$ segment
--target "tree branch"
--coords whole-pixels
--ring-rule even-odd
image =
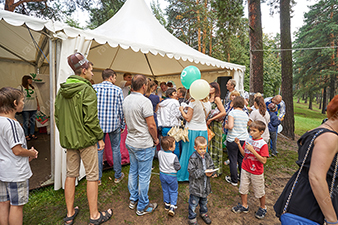
[[[48,0],[21,0],[17,2],[12,5],[13,8],[13,12],[15,8],[24,3],[31,2],[45,2]]]

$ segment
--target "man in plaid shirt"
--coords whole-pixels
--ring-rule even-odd
[[[97,93],[97,97],[98,117],[100,122],[100,126],[104,133],[104,137],[103,140],[105,140],[106,135],[109,135],[112,150],[113,154],[113,166],[115,173],[115,178],[114,182],[118,183],[124,178],[124,174],[121,170],[121,157],[120,146],[121,132],[123,132],[125,128],[123,109],[122,105],[123,103],[123,94],[121,88],[113,84],[116,80],[116,73],[111,69],[105,69],[102,73],[103,82],[98,84],[93,85],[93,86]],[[99,163],[99,186],[101,183],[102,171],[103,167],[102,163],[103,159],[103,154],[104,150],[100,150],[102,151],[98,151]]]

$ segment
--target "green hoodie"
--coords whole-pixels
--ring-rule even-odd
[[[59,131],[60,142],[62,147],[68,149],[80,149],[95,145],[98,141],[103,139],[103,132],[100,127],[97,112],[97,101],[96,92],[89,81],[77,75],[73,75],[68,78],[66,82],[61,84],[61,87],[58,92],[55,103],[55,121]]]

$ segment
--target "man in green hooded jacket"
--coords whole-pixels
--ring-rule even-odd
[[[62,83],[56,98],[55,105],[55,119],[60,135],[60,143],[63,148],[67,149],[67,174],[64,191],[67,209],[67,214],[64,220],[65,224],[73,224],[75,218],[79,211],[77,205],[74,209],[75,181],[79,175],[79,171],[81,159],[85,168],[87,183],[87,197],[89,205],[90,215],[90,224],[100,224],[109,220],[113,213],[112,209],[109,209],[104,212],[99,212],[97,207],[98,185],[98,155],[97,151],[104,149],[103,132],[100,127],[97,112],[97,100],[96,93],[90,82],[93,76],[92,69],[93,64],[86,59],[81,53],[76,53],[68,57],[68,63],[76,75],[69,76],[65,83]],[[99,150],[96,143],[99,142]]]

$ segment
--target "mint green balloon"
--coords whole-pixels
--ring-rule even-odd
[[[185,68],[184,68],[182,72],[181,73],[181,77],[180,77],[182,85],[187,89],[189,89],[192,83],[196,80],[201,79],[201,73],[199,69],[197,67],[193,66],[189,66]]]

